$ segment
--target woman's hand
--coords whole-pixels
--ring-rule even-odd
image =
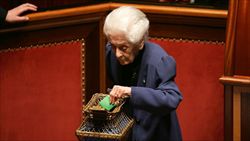
[[[110,101],[112,104],[116,104],[114,103],[118,100],[117,99],[121,98],[125,98],[131,96],[131,87],[130,87],[115,85],[112,89],[110,93]]]

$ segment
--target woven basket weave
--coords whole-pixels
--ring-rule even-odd
[[[112,120],[111,120],[96,124],[91,120],[87,117],[82,123],[80,127],[76,130],[76,134],[81,141],[83,140],[86,141],[90,140],[93,141],[105,141],[109,140],[114,141],[126,141],[129,134],[134,123],[134,120],[126,115],[125,113],[120,113]]]
[[[118,105],[111,111],[106,111],[106,110],[99,107],[99,102],[108,94],[99,93],[95,93],[92,97],[86,106],[83,110],[85,115],[84,119],[80,126],[76,131],[77,138],[81,141],[126,141],[129,134],[134,123],[134,119],[125,114],[121,109],[125,101],[124,100],[120,101]]]

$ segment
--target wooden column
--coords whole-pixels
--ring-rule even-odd
[[[225,59],[225,67],[224,76],[220,78],[225,87],[225,141],[238,140],[249,140],[250,136],[247,134],[245,134],[245,130],[249,130],[244,126],[250,126],[249,119],[245,118],[248,114],[242,107],[250,106],[248,96],[250,93],[249,89],[250,85],[250,54],[249,50],[250,46],[250,27],[248,26],[250,23],[250,19],[245,17],[250,17],[250,2],[247,0],[231,0],[229,6],[229,12],[227,24],[226,44]]]

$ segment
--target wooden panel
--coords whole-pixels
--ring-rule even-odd
[[[91,2],[92,1],[94,2],[95,0],[35,0],[37,1],[31,0],[7,0],[2,2],[0,2],[0,4],[4,4],[0,6],[2,6],[7,9],[9,9],[17,6],[23,3],[29,2],[30,3],[37,5],[39,8],[39,10],[49,9],[62,8],[74,6],[79,6],[81,4],[87,4]]]
[[[225,41],[226,19],[211,18],[187,16],[180,16],[166,15],[148,14],[149,19],[151,22],[150,29],[149,34],[150,32],[150,36],[168,38],[174,38],[178,39],[182,38],[183,39],[198,40],[219,41]]]
[[[235,94],[233,90],[237,87],[243,86],[246,87],[250,87],[250,63],[249,36],[250,29],[249,26],[250,20],[245,17],[249,17],[250,9],[249,11],[250,3],[248,0],[231,0],[229,4],[228,18],[227,23],[226,40],[225,61],[224,76],[220,80],[225,86],[225,117],[229,117],[225,119],[225,141],[233,141],[234,137],[238,136],[237,140],[243,135],[239,132],[244,132],[245,128],[237,128],[237,135],[232,136],[233,131],[235,133],[233,125],[233,105],[234,103],[232,101]],[[245,115],[242,113],[241,117]]]
[[[249,99],[242,99],[245,97],[241,97],[242,90],[241,86],[242,87],[250,88],[250,77],[246,76],[240,76],[236,75],[234,76],[224,76],[220,78],[220,80],[225,86],[225,91],[224,89],[225,97],[225,141],[238,140],[240,139],[244,136],[241,134],[247,132],[244,130],[250,131],[245,126],[246,122],[244,125],[240,121],[245,121],[248,117],[249,112],[246,112],[247,107],[249,107],[249,102],[245,102]],[[244,106],[243,104],[242,106],[243,102],[239,102],[244,100]],[[244,127],[243,128],[239,125],[243,125]],[[241,106],[242,107],[244,108],[242,110]],[[246,136],[245,134],[244,137]]]
[[[241,139],[241,93],[240,88],[235,88],[233,98],[233,140],[238,141],[242,140]]]
[[[224,86],[224,92],[225,98],[224,102],[225,104],[224,108],[225,106],[225,122],[224,120],[225,128],[224,126],[225,132],[225,139],[223,140],[228,141],[232,141],[233,139],[233,86],[227,85]]]
[[[226,76],[230,76],[234,75],[233,70],[234,72],[234,49],[235,45],[236,29],[235,29],[237,21],[236,18],[237,20],[238,0],[231,0],[229,6],[228,18],[227,22],[226,39],[225,57],[225,68],[224,75]]]
[[[235,34],[236,18],[238,6],[238,0],[231,0],[229,4],[228,16],[226,34],[226,41],[225,56],[224,75],[225,76],[233,76],[233,59],[235,58],[233,58],[235,38]],[[229,85],[226,84],[228,83],[223,83],[225,87],[224,86],[225,100],[225,141],[232,141],[233,139],[233,86]]]
[[[250,112],[250,89],[247,91],[242,92],[241,97],[241,116],[242,114],[241,119],[241,140],[244,141],[250,140]]]
[[[222,18],[226,18],[227,16],[227,10],[208,9],[204,8],[195,8],[187,7],[169,6],[161,6],[151,5],[135,4],[131,4],[113,3],[109,3],[111,9],[112,9],[125,5],[132,6],[142,10],[146,13],[158,14],[161,15],[161,14],[166,15],[175,15],[190,16],[199,17]]]
[[[47,9],[64,8],[68,7],[84,5],[100,3],[107,2],[117,2],[118,0],[36,0],[37,1],[31,0],[6,0],[4,1],[0,1],[0,5],[8,9],[8,8],[12,8],[22,3],[26,3],[27,2],[36,4],[40,9]],[[189,1],[190,0],[145,0],[141,1],[135,0],[119,0],[119,1],[119,2],[128,3],[136,3],[148,5],[171,5],[185,7],[195,7],[199,8],[203,7],[204,8],[223,9],[227,9],[228,4],[228,0],[195,0],[191,5]]]
[[[226,10],[219,10],[196,8],[166,6],[146,5],[134,4],[110,3],[104,3],[106,4],[101,4],[71,8],[59,10],[55,10],[44,12],[37,13],[29,15],[31,23],[34,23],[57,19],[62,19],[71,17],[75,17],[79,16],[79,19],[83,15],[93,15],[93,13],[101,13],[105,14],[111,10],[120,6],[127,5],[133,6],[138,8],[145,12],[148,16],[151,23],[150,35],[155,37],[180,38],[198,40],[221,41],[225,41],[225,32],[227,12]],[[1,30],[0,29],[0,33],[5,33],[11,31],[21,30],[25,30],[29,27],[12,26],[14,27]],[[88,17],[91,18],[91,16]]]
[[[146,13],[161,15],[178,15],[183,16],[202,17],[211,18],[226,19],[227,17],[227,10],[219,10],[200,8],[192,8],[184,7],[166,6],[148,5],[138,4],[134,4],[114,3],[105,3],[103,4],[99,4],[86,6],[57,10],[35,13],[28,15],[30,17],[30,21],[42,20],[47,19],[71,16],[74,16],[86,14],[101,12],[107,12],[116,8],[122,6],[126,5],[135,7],[139,9],[140,9]]]
[[[250,22],[250,18],[246,18],[246,17],[250,17],[250,1],[248,0],[240,0],[239,3],[239,7],[237,15],[236,37],[235,42],[235,70],[234,74],[237,75],[243,75],[250,76],[250,25],[249,27]]]
[[[220,81],[225,84],[227,85],[240,86],[250,86],[250,77],[246,76],[241,76],[235,75],[233,76],[224,76],[220,78]]]
[[[233,140],[238,141],[243,140],[241,141],[245,141],[250,140],[250,134],[249,136],[250,128],[250,111],[249,107],[250,103],[250,89],[249,87],[245,87],[237,86],[238,87],[234,87],[233,104]]]
[[[248,26],[250,22],[249,18],[245,17],[249,17],[250,9],[249,11],[250,3],[250,2],[246,0],[237,0],[233,1],[230,1],[229,14],[227,30],[226,45],[226,52],[225,56],[226,56],[225,62],[226,60],[225,67],[225,75],[243,75],[250,76],[250,52],[249,47],[250,49],[249,40],[250,29],[249,26]]]

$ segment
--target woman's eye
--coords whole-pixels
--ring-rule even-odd
[[[127,49],[127,47],[122,47],[121,49],[122,51],[126,51]]]

